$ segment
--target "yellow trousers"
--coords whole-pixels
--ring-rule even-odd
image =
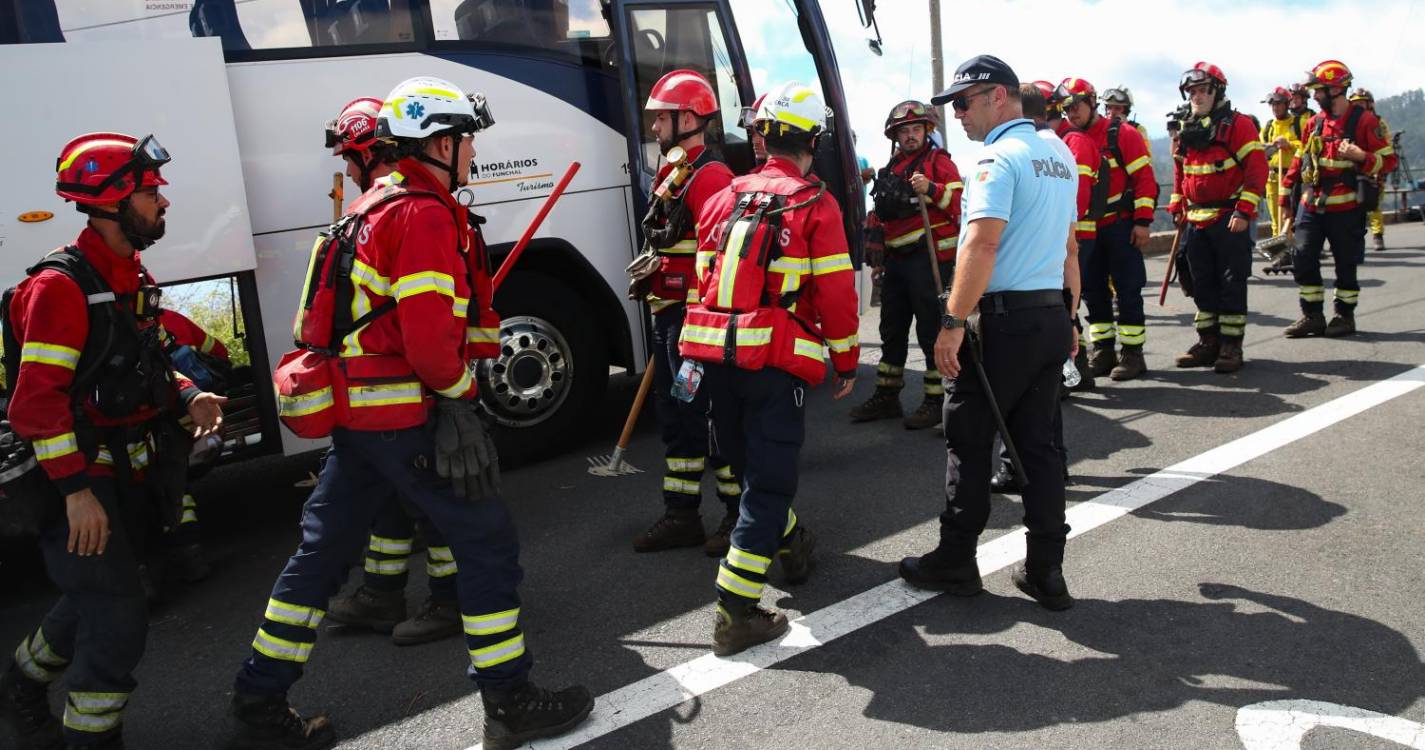
[[[1384,225],[1383,214],[1380,210],[1368,212],[1367,217],[1369,232],[1374,235],[1379,235],[1383,234]]]
[[[1283,220],[1282,209],[1279,205],[1280,184],[1277,178],[1278,170],[1271,169],[1265,187],[1265,199],[1269,209],[1271,232],[1271,236],[1275,237],[1281,233]]]

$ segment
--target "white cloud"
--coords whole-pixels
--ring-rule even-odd
[[[1179,104],[1178,75],[1200,59],[1222,66],[1229,79],[1228,95],[1239,109],[1262,116],[1269,111],[1260,101],[1273,87],[1302,79],[1305,69],[1326,58],[1338,58],[1351,67],[1357,82],[1382,97],[1425,85],[1425,55],[1419,55],[1407,32],[1425,22],[1425,4],[1417,0],[1277,4],[1254,4],[1216,0],[1143,3],[1132,0],[982,0],[970,9],[962,0],[944,0],[942,22],[946,78],[961,61],[980,53],[996,54],[1010,64],[1024,81],[1042,78],[1056,81],[1070,75],[1086,78],[1101,90],[1118,83],[1131,87],[1137,103],[1135,114],[1155,137],[1164,135],[1164,115]],[[877,58],[867,48],[852,0],[823,2],[848,96],[853,127],[862,134],[861,149],[875,163],[881,157],[876,145],[887,110],[901,99],[931,96],[927,4],[908,0],[882,0],[877,14],[885,56]],[[949,148],[958,156],[972,149],[949,111]]]

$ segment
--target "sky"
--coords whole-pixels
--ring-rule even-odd
[[[1153,137],[1165,136],[1166,114],[1181,103],[1176,85],[1182,72],[1201,59],[1219,65],[1228,76],[1228,97],[1243,111],[1269,117],[1269,108],[1260,102],[1273,87],[1301,80],[1306,70],[1323,59],[1339,58],[1352,69],[1357,84],[1369,87],[1378,98],[1425,86],[1425,55],[1408,34],[1425,26],[1425,3],[1420,0],[1339,1],[1333,2],[1260,0],[1251,3],[1222,0],[1164,1],[1151,0],[941,0],[945,79],[961,62],[979,53],[995,54],[1010,64],[1023,81],[1074,76],[1089,80],[1100,90],[1126,84],[1135,95],[1135,115]],[[860,153],[876,164],[884,161],[890,148],[880,131],[891,106],[907,98],[927,99],[932,95],[928,12],[926,0],[879,0],[877,13],[884,55],[874,56],[865,42],[872,32],[860,27],[855,0],[820,0],[832,34]],[[793,24],[778,22],[778,13],[790,18],[782,0],[732,0],[758,90],[787,77],[814,78]],[[949,151],[957,155],[973,148],[953,120],[948,129]],[[1151,34],[1136,33],[1147,23]],[[1329,37],[1323,30],[1343,30]]]

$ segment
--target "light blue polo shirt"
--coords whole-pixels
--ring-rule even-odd
[[[1077,167],[1072,159],[1065,161],[1062,151],[1040,135],[1030,119],[1017,119],[999,125],[988,134],[980,151],[975,155],[964,180],[961,238],[963,242],[970,222],[987,217],[1007,221],[998,249],[987,292],[1063,289],[1067,236],[1076,217]]]

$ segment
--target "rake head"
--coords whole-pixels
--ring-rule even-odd
[[[588,457],[589,464],[588,471],[592,475],[604,477],[615,477],[635,474],[644,471],[623,460],[623,449],[617,447],[611,456]]]

